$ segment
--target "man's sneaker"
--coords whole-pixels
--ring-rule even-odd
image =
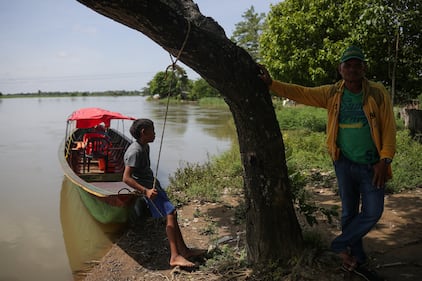
[[[365,280],[370,281],[385,281],[385,279],[378,275],[376,272],[369,269],[363,266],[359,266],[353,270],[354,273],[360,276]]]

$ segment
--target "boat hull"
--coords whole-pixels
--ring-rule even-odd
[[[77,188],[81,199],[85,206],[89,211],[92,216],[98,221],[104,224],[113,223],[127,223],[131,210],[131,202],[121,202],[120,196],[97,197],[87,192],[83,189]],[[115,201],[123,203],[118,206],[110,203],[110,201]]]
[[[111,129],[107,131],[110,137],[112,145],[108,152],[107,157],[108,165],[104,166],[101,159],[94,160],[88,163],[84,157],[84,152],[80,144],[82,137],[86,132],[86,130],[77,129],[71,133],[69,137],[62,142],[59,152],[59,158],[64,174],[72,183],[73,187],[77,189],[81,199],[92,216],[98,221],[104,224],[113,223],[126,223],[129,218],[136,200],[138,196],[135,191],[124,183],[122,179],[124,168],[123,156],[125,151],[132,141],[118,131]]]

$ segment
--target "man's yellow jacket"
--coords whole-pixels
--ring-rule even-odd
[[[317,87],[306,87],[294,84],[285,83],[274,80],[269,89],[275,94],[280,97],[284,97],[295,101],[301,104],[323,108],[327,109],[328,116],[327,127],[327,144],[328,150],[333,161],[337,160],[340,154],[340,150],[337,145],[338,123],[339,112],[341,100],[344,88],[344,80],[340,80],[336,84]],[[370,81],[365,78],[362,83],[363,93],[363,110],[368,120],[371,130],[371,135],[379,153],[380,159],[387,158],[393,159],[396,149],[396,125],[390,97],[388,92],[382,84]],[[391,177],[391,168],[389,173]]]

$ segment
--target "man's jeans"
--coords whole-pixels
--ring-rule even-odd
[[[342,233],[334,239],[331,245],[332,250],[337,253],[349,251],[351,255],[357,258],[357,262],[361,264],[366,261],[366,255],[363,248],[362,239],[378,221],[382,216],[384,205],[384,187],[380,188],[376,188],[372,183],[373,173],[373,169],[372,165],[366,164],[357,164],[341,156],[339,160],[335,161],[334,163],[342,206],[342,214],[341,219]]]

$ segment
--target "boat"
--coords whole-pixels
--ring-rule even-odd
[[[104,224],[113,223],[127,223],[136,200],[139,196],[135,190],[124,183],[122,179],[124,168],[124,153],[133,140],[125,135],[124,126],[126,120],[135,120],[135,118],[100,108],[91,107],[89,108],[82,108],[73,112],[67,119],[66,130],[66,135],[59,148],[59,159],[65,176],[78,191],[82,201],[92,216],[98,221]]]
[[[88,272],[90,272],[100,259],[109,251],[113,244],[118,240],[125,229],[125,224],[117,223],[110,223],[106,224],[100,223],[90,214],[80,196],[78,190],[74,185],[67,177],[63,176],[62,186],[60,194],[60,220],[61,224],[65,249],[70,267],[73,274],[73,280],[84,280]]]

